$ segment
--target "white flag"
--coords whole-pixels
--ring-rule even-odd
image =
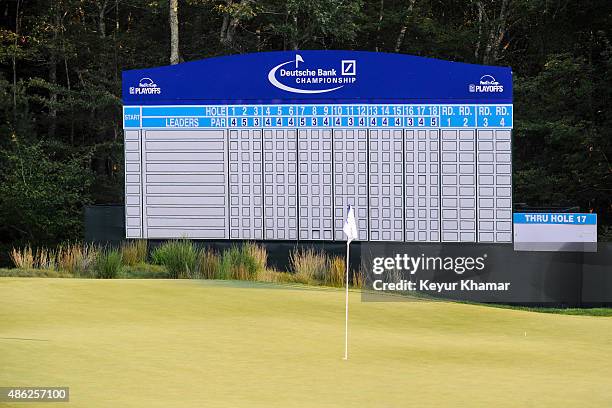
[[[358,232],[353,208],[350,204],[348,207],[348,213],[343,228],[343,230],[347,237],[347,240],[349,243],[354,240],[358,239]]]

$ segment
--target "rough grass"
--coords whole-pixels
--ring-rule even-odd
[[[32,279],[0,278],[0,384],[21,385],[65,385],[71,387],[71,407],[202,407],[373,407],[553,407],[612,407],[612,318],[555,315],[453,303],[427,301],[363,303],[357,291],[351,291],[350,359],[343,362],[344,300],[342,289],[279,285],[233,281]]]

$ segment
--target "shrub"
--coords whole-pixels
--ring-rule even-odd
[[[229,249],[224,251],[222,257],[219,269],[219,279],[225,279],[248,280],[256,280],[258,272],[266,268],[267,253],[263,247],[250,243],[239,246],[233,246]]]
[[[318,282],[325,282],[328,268],[328,260],[324,253],[318,252],[311,248],[306,249],[302,248],[293,251],[290,256],[290,264],[296,280],[301,283],[308,284]]]
[[[205,248],[200,250],[198,258],[198,269],[199,277],[206,279],[215,279],[219,277],[220,271],[220,263],[221,263],[219,255],[213,251]]]
[[[154,263],[165,266],[167,269],[171,278],[175,279],[180,278],[189,278],[195,275],[198,258],[198,251],[192,242],[186,239],[174,240],[166,242],[153,251],[152,256]]]
[[[122,265],[121,253],[117,250],[107,250],[98,254],[97,258],[95,263],[96,277],[100,279],[112,279],[118,276],[121,269]]]
[[[34,267],[34,258],[32,250],[29,245],[21,249],[13,248],[10,254],[11,259],[16,268],[25,269],[30,269]]]
[[[132,240],[124,242],[121,247],[122,258],[125,265],[133,266],[140,263],[145,263],[147,259],[148,247],[147,241],[143,239],[139,240]]]

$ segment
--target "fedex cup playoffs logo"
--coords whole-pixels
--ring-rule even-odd
[[[146,77],[139,80],[138,86],[134,87],[129,87],[129,93],[133,95],[157,94],[161,94],[161,88],[150,78]]]
[[[480,79],[478,84],[469,84],[469,92],[474,93],[502,93],[504,89],[503,85],[502,85],[491,75],[483,75]]]
[[[271,84],[277,88],[287,92],[303,94],[320,94],[334,91],[356,82],[357,76],[357,64],[356,60],[341,60],[337,66],[321,67],[309,67],[300,54],[296,54],[295,60],[287,61],[277,65],[270,70],[268,74],[268,79]]]

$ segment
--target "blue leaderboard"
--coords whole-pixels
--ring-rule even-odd
[[[352,104],[348,105],[302,105],[281,104],[283,105],[214,105],[192,106],[124,106],[124,128],[145,128],[149,129],[170,128],[292,128],[296,127],[305,128],[369,128],[373,127],[424,128],[513,128],[513,114],[512,105],[413,105]]]

